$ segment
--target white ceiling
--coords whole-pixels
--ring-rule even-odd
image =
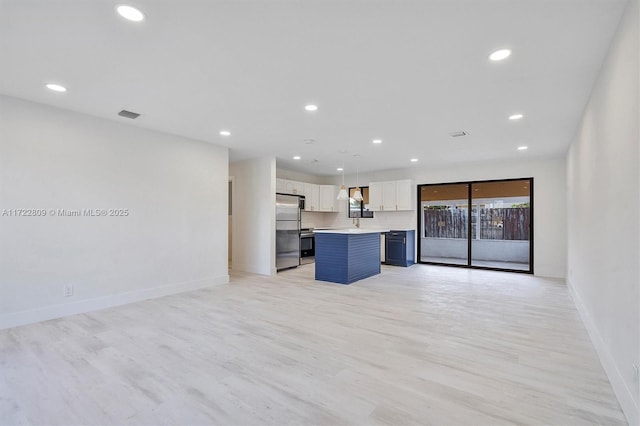
[[[231,161],[274,154],[280,167],[318,175],[338,174],[335,168],[344,162],[347,173],[357,166],[364,171],[528,157],[559,156],[566,151],[626,2],[622,0],[296,0],[230,1],[151,0],[0,0],[0,93],[230,147]],[[124,3],[134,5],[147,14],[144,23],[132,23],[115,14],[115,6]],[[510,59],[497,63],[487,60],[492,50],[505,47],[514,50]],[[43,85],[55,81],[69,88],[65,94],[53,93]],[[135,122],[115,115],[123,108],[142,114]],[[447,133],[465,129],[470,135],[453,140]],[[526,116],[518,122],[508,121],[507,116],[520,111]],[[304,105],[311,102],[320,106],[316,113],[305,112]],[[233,134],[225,138],[217,133],[228,128]],[[373,138],[383,138],[381,146],[370,143]],[[530,146],[528,151],[515,150],[520,145]],[[409,163],[411,157],[419,158],[419,163]],[[292,160],[293,155],[303,156],[301,161]]]

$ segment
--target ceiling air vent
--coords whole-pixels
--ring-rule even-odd
[[[460,137],[468,135],[469,134],[465,131],[461,130],[460,131],[456,131],[450,132],[449,133],[450,136],[455,138],[456,137]]]
[[[133,112],[125,110],[121,110],[118,114],[120,116],[131,119],[135,119],[139,117],[140,115],[140,114]]]

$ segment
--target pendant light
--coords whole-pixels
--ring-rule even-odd
[[[344,163],[343,161],[342,174],[342,184],[339,193],[337,197],[337,200],[345,200],[349,198],[347,192],[346,187],[344,183]]]
[[[356,188],[353,196],[354,200],[355,200],[359,202],[363,200],[363,198],[358,182],[359,181],[358,177],[359,173],[357,168]]]

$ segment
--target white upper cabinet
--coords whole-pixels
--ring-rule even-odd
[[[398,181],[374,182],[369,183],[369,208],[373,211],[396,211],[413,210],[413,196],[412,198],[413,182],[410,180],[400,180]]]
[[[333,185],[320,185],[276,178],[276,192],[281,193],[305,196],[305,211],[330,212],[338,212],[339,210],[336,200],[337,194],[337,186]]]
[[[276,192],[287,194],[298,195],[304,195],[304,183],[300,182],[278,178],[276,178]]]
[[[290,182],[292,187],[292,191],[291,193],[295,195],[304,195],[304,183],[295,181],[288,181]]]
[[[319,211],[319,201],[320,203],[319,187],[317,184],[303,183],[303,190],[302,194],[305,195],[305,211]]]
[[[338,211],[336,204],[337,191],[337,187],[334,185],[319,185],[319,211],[327,212],[331,212]]]
[[[374,211],[382,211],[383,193],[383,182],[369,182],[369,210]]]
[[[394,181],[382,182],[382,211],[392,211],[397,210],[396,195],[396,182]]]
[[[399,211],[414,210],[414,205],[413,201],[415,194],[416,190],[413,184],[413,180],[400,180],[396,182],[396,209]]]

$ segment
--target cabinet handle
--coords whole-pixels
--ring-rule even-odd
[[[406,238],[403,238],[403,244],[406,244]]]

